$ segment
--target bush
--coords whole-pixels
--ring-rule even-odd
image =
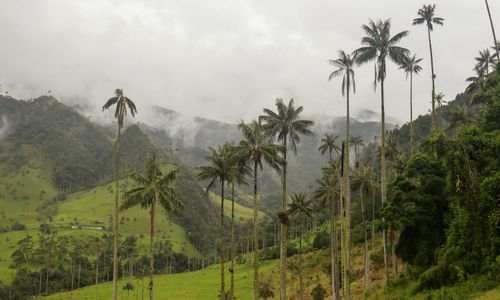
[[[16,231],[21,231],[26,230],[26,226],[25,225],[20,223],[16,221],[15,223],[11,225],[11,230]]]
[[[313,241],[313,245],[312,243],[313,248],[318,250],[321,249],[325,249],[329,247],[330,245],[330,237],[328,232],[324,231],[318,231],[314,236]]]
[[[451,285],[455,283],[464,279],[464,275],[462,269],[455,265],[447,265],[442,264],[431,267],[427,270],[420,276],[417,287],[417,290],[421,291],[428,289],[437,289],[443,286]]]
[[[382,265],[384,262],[384,257],[383,248],[378,248],[370,253],[370,258],[372,262],[376,265]]]
[[[319,282],[313,290],[312,290],[311,294],[314,300],[323,300],[327,294],[325,289],[324,289],[320,283]]]

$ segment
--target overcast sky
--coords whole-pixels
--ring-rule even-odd
[[[409,0],[264,0],[254,1],[232,0],[84,0],[2,0],[0,7],[0,81],[2,93],[8,90],[13,97],[30,98],[52,91],[55,96],[65,101],[80,101],[98,109],[118,86],[141,107],[150,104],[160,105],[188,115],[198,115],[230,122],[250,119],[260,113],[263,107],[272,107],[275,97],[294,98],[310,114],[345,115],[345,103],[340,92],[341,79],[327,80],[332,68],[326,60],[336,57],[339,49],[351,51],[359,47],[363,33],[360,27],[370,19],[392,18],[392,34],[408,29],[411,33],[401,44],[424,58],[424,71],[415,80],[415,114],[425,113],[430,107],[430,61],[425,27],[410,25],[418,9],[429,1]],[[433,0],[437,7],[437,15],[445,18],[445,26],[436,28],[432,34],[437,78],[437,92],[443,92],[449,100],[466,87],[464,79],[472,74],[473,59],[479,51],[493,44],[484,1],[458,0]],[[386,107],[387,114],[404,121],[408,119],[408,84],[403,73],[392,66],[388,71]],[[353,109],[366,108],[380,112],[379,94],[373,91],[373,64],[356,68],[357,93],[351,100]],[[493,0],[489,3],[500,32],[500,1]]]

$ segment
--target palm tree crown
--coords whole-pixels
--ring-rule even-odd
[[[443,26],[443,23],[444,19],[440,17],[434,17],[436,5],[425,5],[420,9],[418,11],[418,17],[413,20],[413,25],[419,25],[425,23],[427,27],[430,31],[433,31],[434,25],[434,24]]]
[[[115,114],[114,115],[118,122],[119,127],[123,127],[123,120],[127,113],[127,108],[133,117],[137,114],[137,109],[134,102],[130,98],[123,96],[123,89],[115,89],[115,97],[110,98],[104,105],[102,109],[103,111],[107,109],[116,104]]]
[[[492,56],[488,48],[479,52],[479,56],[475,58],[476,62],[476,64],[475,69],[480,70],[481,70],[487,75],[489,74],[490,66],[493,70],[495,67],[495,61],[494,56]]]
[[[406,74],[407,79],[411,74],[418,74],[422,71],[422,67],[418,64],[424,59],[420,58],[417,58],[416,54],[415,53],[412,57],[408,52],[408,55],[405,55],[403,59],[401,66],[400,64],[400,69],[402,69]]]
[[[343,76],[342,85],[342,95],[345,95],[346,91],[352,87],[354,93],[356,91],[354,67],[356,59],[356,52],[351,55],[342,50],[338,50],[338,59],[330,59],[328,62],[332,65],[337,68],[337,69],[330,74],[328,79],[331,80],[336,77]]]
[[[337,137],[332,134],[325,133],[324,137],[321,139],[321,143],[318,149],[319,152],[320,150],[321,155],[324,155],[327,151],[329,154],[330,159],[332,158],[332,154],[334,151],[337,155],[338,154],[340,150],[340,148],[337,144],[338,135]]]
[[[278,155],[279,151],[281,151],[282,147],[271,142],[271,137],[266,132],[260,122],[254,121],[246,125],[244,122],[240,123],[239,127],[244,137],[240,142],[237,149],[237,155],[240,159],[253,162],[262,169],[263,165],[262,162],[263,160],[276,170],[280,170],[280,166],[282,162]]]

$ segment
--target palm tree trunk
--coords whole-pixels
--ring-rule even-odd
[[[413,72],[411,70],[410,75],[410,122],[409,126],[410,130],[410,153],[413,154],[413,142],[414,134],[413,121],[412,102],[413,96],[412,98],[413,92],[413,85],[412,81],[413,76]]]
[[[235,287],[234,276],[234,258],[236,254],[235,246],[234,217],[235,217],[234,212],[234,181],[232,184],[232,196],[231,217],[231,249],[230,253],[231,267],[231,285],[230,290],[231,300],[234,299],[234,291]]]
[[[300,218],[299,238],[299,284],[300,296],[300,300],[304,300],[304,293],[303,280],[302,267],[303,263],[302,250],[302,240],[303,228],[304,224],[302,212],[299,212]]]
[[[39,283],[39,291],[38,296],[41,297],[42,287],[43,272],[41,268],[40,270]]]
[[[346,97],[347,101],[346,108],[346,134],[345,149],[344,170],[344,174],[343,178],[344,182],[345,206],[345,252],[345,265],[344,278],[346,289],[345,294],[347,300],[351,299],[350,298],[350,229],[351,231],[350,216],[350,177],[349,154],[350,122],[349,102],[350,100],[350,78],[351,77],[347,76],[347,90]]]
[[[114,209],[114,218],[113,231],[114,237],[113,260],[113,300],[118,300],[117,289],[118,272],[119,262],[119,196],[119,180],[120,158],[120,145],[121,131],[121,127],[119,124],[118,128],[117,139],[115,145],[115,173],[116,187]]]
[[[158,195],[155,193],[154,198],[151,204],[150,217],[150,260],[149,281],[149,298],[150,300],[154,300],[153,280],[154,268],[154,231],[155,229],[154,225],[155,221],[155,208]]]
[[[220,284],[221,288],[221,300],[225,300],[225,286],[224,255],[224,179],[222,179],[221,182],[221,200],[220,233],[220,264],[221,280]]]
[[[369,268],[368,251],[368,240],[366,227],[365,214],[365,205],[363,195],[363,191],[361,187],[360,190],[360,198],[361,206],[362,218],[362,222],[364,237],[364,251],[363,256],[364,260],[365,278],[365,289],[369,289],[370,281],[370,272]]]
[[[437,122],[435,114],[435,78],[433,57],[432,43],[431,38],[430,29],[431,28],[427,27],[428,31],[428,38],[430,53],[431,63],[432,83],[432,110],[431,114],[432,122],[432,129],[437,129]]]
[[[96,292],[95,296],[96,300],[98,300],[98,287],[99,279],[98,281],[99,271],[99,266],[98,257],[96,260],[96,274],[95,278]]]
[[[381,198],[382,204],[385,203],[387,196],[386,189],[387,185],[386,172],[385,147],[385,117],[384,94],[384,78],[382,78],[381,83],[381,190]],[[386,230],[384,227],[383,232],[383,240],[384,258],[384,262],[385,282],[387,286],[389,278],[388,268],[387,263],[387,237]]]
[[[499,53],[498,44],[496,38],[496,36],[494,26],[492,19],[490,10],[488,1],[486,0],[485,1],[485,2],[487,9],[488,14],[491,27],[494,41],[494,46],[496,51],[497,61],[498,62],[500,61],[500,57]]]
[[[331,262],[332,284],[331,282],[332,288],[332,299],[336,300],[340,299],[338,281],[338,243],[336,223],[336,207],[334,197],[331,197],[330,209],[331,219],[330,217],[331,227],[331,245],[330,243],[331,251]]]
[[[286,300],[286,263],[287,254],[286,243],[286,225],[284,222],[280,222],[280,300]],[[287,197],[286,188],[287,164],[287,137],[285,136],[283,140],[283,156],[284,162],[281,177],[281,186],[282,194],[281,209],[283,213],[286,208]]]
[[[253,299],[258,300],[259,275],[258,248],[257,224],[257,176],[258,162],[254,160],[254,171],[253,186],[254,184],[253,211],[254,214],[253,219],[253,236],[254,250],[253,248],[254,254],[254,280]]]
[[[339,203],[339,212],[341,225],[340,228],[340,253],[341,251],[340,263],[342,274],[342,293],[345,298],[346,285],[345,287],[345,279],[344,281],[345,276],[344,272],[345,266],[344,262],[345,262],[344,254],[345,254],[345,215],[344,202],[343,173],[339,172],[340,173],[339,188],[340,192]],[[344,162],[344,151],[345,143],[343,143],[340,164],[342,166]],[[339,283],[339,290],[340,288],[340,281]]]

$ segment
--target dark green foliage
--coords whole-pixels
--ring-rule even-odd
[[[319,250],[320,249],[325,249],[329,247],[330,245],[330,233],[322,230],[320,231],[319,231],[314,234],[312,247],[315,249]]]
[[[20,223],[16,221],[16,222],[11,225],[11,230],[14,231],[21,231],[26,230],[26,225]]]
[[[327,294],[326,290],[323,287],[320,283],[318,283],[311,292],[311,294],[314,300],[323,300]]]

